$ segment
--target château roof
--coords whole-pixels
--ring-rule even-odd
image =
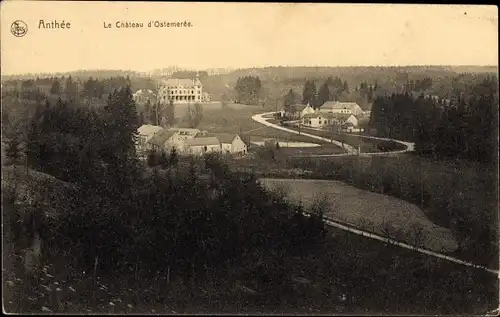
[[[167,86],[180,86],[191,87],[197,85],[202,85],[198,78],[196,79],[187,79],[173,78],[163,79],[163,84]]]

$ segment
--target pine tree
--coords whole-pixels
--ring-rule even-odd
[[[175,106],[173,101],[172,98],[169,102],[169,104],[166,108],[166,113],[165,117],[166,117],[167,124],[171,126],[175,124]]]
[[[285,96],[284,101],[284,106],[285,108],[295,104],[296,103],[295,94],[293,90],[291,88]]]
[[[320,88],[318,93],[317,100],[317,105],[320,106],[324,104],[326,102],[330,100],[330,90],[326,81]]]
[[[134,152],[137,136],[138,120],[137,111],[130,87],[127,86],[110,94],[108,98],[108,103],[105,108],[106,118],[106,139],[113,150],[112,151],[119,160],[124,161],[131,157]]]
[[[305,104],[309,104],[314,107],[315,106],[316,92],[316,87],[313,81],[311,81],[307,80],[304,86],[302,102]]]
[[[344,81],[343,87],[343,91],[349,93],[349,87],[347,81]]]
[[[169,161],[170,165],[175,166],[177,165],[178,161],[178,156],[177,151],[175,147],[173,147],[170,154]]]
[[[57,78],[53,81],[53,83],[51,87],[50,92],[51,94],[60,95],[61,93],[61,85]]]

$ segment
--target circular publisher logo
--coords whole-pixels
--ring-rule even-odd
[[[28,29],[27,25],[24,21],[18,20],[17,20],[13,22],[11,26],[11,32],[14,36],[18,37],[22,37],[23,36],[27,33]]]

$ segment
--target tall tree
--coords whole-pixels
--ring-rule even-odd
[[[106,135],[110,143],[109,145],[115,155],[114,156],[123,161],[128,159],[134,154],[135,144],[137,137],[138,122],[136,105],[130,87],[127,86],[119,90],[114,91],[108,98],[108,103],[105,108],[107,124]]]
[[[305,104],[309,104],[314,107],[315,106],[316,92],[316,87],[314,82],[309,80],[307,80],[304,86],[302,97],[302,102]]]
[[[238,78],[235,88],[235,90],[238,102],[244,104],[255,105],[259,103],[260,96],[262,87],[261,82],[259,77],[246,76]]]
[[[321,106],[322,105],[326,102],[330,100],[330,90],[326,81],[320,88],[318,92],[317,101],[317,105]]]
[[[169,102],[169,103],[165,110],[166,114],[165,112],[166,121],[167,125],[171,126],[175,124],[175,106],[173,101],[172,98]]]
[[[53,82],[50,91],[51,94],[60,95],[62,90],[61,85],[58,79],[56,77]]]
[[[197,103],[193,106],[195,107],[188,106],[188,110],[186,116],[187,122],[190,128],[197,128],[202,120],[203,118],[203,107],[201,104]]]
[[[284,106],[285,108],[295,104],[296,102],[296,95],[293,90],[294,89],[290,89],[286,95],[285,94],[284,102]]]

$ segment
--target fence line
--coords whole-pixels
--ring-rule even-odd
[[[426,249],[418,247],[413,246],[406,243],[389,238],[378,235],[370,232],[359,229],[349,224],[341,222],[325,216],[323,216],[323,219],[327,225],[351,232],[360,235],[373,239],[388,243],[394,245],[424,254],[449,261],[455,263],[479,269],[496,275],[500,279],[499,271],[488,268],[484,266],[465,261],[443,254]],[[310,214],[305,213],[306,217]]]

